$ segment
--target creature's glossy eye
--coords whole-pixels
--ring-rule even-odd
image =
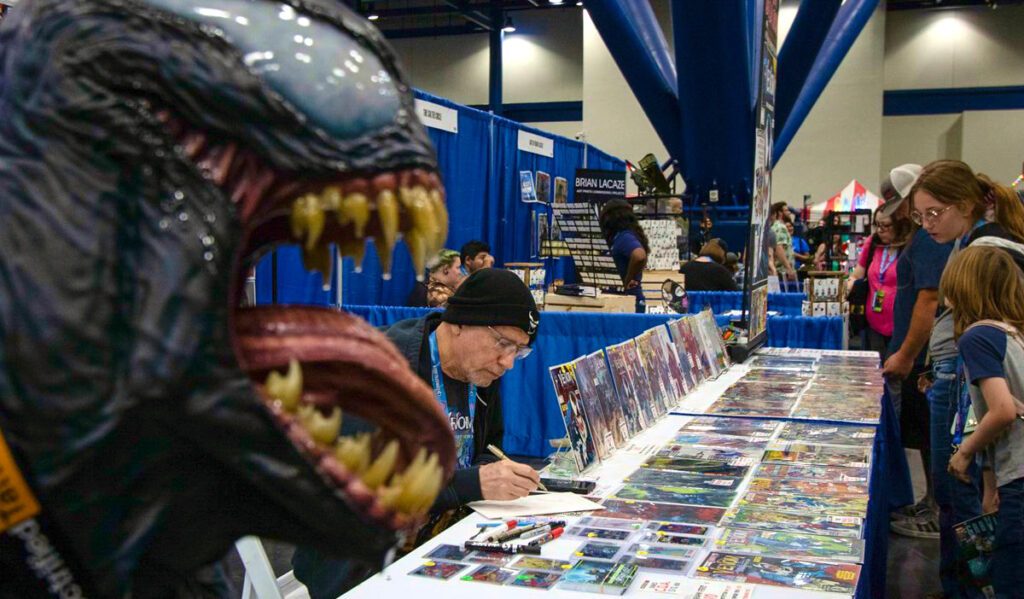
[[[393,123],[400,106],[399,94],[394,81],[376,56],[333,25],[309,18],[286,4],[275,2],[252,2],[245,0],[147,0],[150,4],[190,19],[219,29],[227,40],[241,53],[247,66],[285,99],[306,116],[310,123],[331,135],[346,139],[352,139]]]

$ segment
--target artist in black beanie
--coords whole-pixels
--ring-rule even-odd
[[[539,327],[540,316],[530,291],[516,275],[508,270],[489,268],[476,271],[465,279],[450,299],[444,312],[432,312],[422,317],[398,322],[383,330],[422,379],[433,388],[435,397],[448,414],[456,442],[457,470],[432,507],[429,522],[418,534],[417,544],[424,542],[463,516],[468,502],[484,499],[507,500],[523,497],[538,488],[539,476],[530,466],[497,457],[487,449],[490,444],[501,449],[504,433],[499,379],[516,361],[529,355]],[[312,599],[337,597],[375,572],[355,562],[329,559],[310,549],[298,548],[293,559],[295,576],[308,587]],[[355,432],[348,429],[350,418],[346,416],[343,436]]]

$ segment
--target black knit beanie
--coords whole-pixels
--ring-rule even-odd
[[[540,316],[531,292],[518,276],[508,270],[493,268],[486,268],[474,272],[460,284],[457,290],[450,298],[441,318],[446,323],[473,326],[511,326],[519,328],[529,335],[531,345],[535,341]]]

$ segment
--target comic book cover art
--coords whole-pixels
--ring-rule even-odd
[[[762,451],[756,447],[749,450],[731,449],[717,449],[706,447],[694,447],[677,444],[668,444],[660,449],[657,453],[657,457],[665,457],[677,459],[683,458],[720,461],[730,463],[753,464],[755,460],[751,459]]]
[[[621,545],[612,543],[596,541],[590,541],[583,544],[574,554],[578,557],[583,557],[595,559],[610,560],[614,559],[622,548]]]
[[[849,447],[833,448],[846,451],[793,451],[769,449],[765,451],[762,460],[764,462],[792,462],[808,464],[817,464],[859,468],[869,467],[870,453]]]
[[[706,308],[701,314],[705,326],[709,337],[713,342],[716,358],[719,364],[719,369],[723,371],[731,366],[731,362],[722,333],[710,308]]]
[[[711,308],[706,308],[693,318],[695,334],[701,343],[713,372],[716,377],[728,367],[728,360],[725,354],[724,346],[721,342],[721,333],[715,323]]]
[[[744,553],[786,558],[837,561],[859,563],[863,560],[864,542],[859,539],[778,531],[770,531],[736,528],[724,528],[719,538],[714,542],[716,550],[732,553]]]
[[[681,486],[661,486],[626,484],[612,495],[616,498],[659,502],[663,503],[701,505],[727,507],[731,504],[735,497],[735,491]]]
[[[633,484],[683,486],[735,492],[739,487],[743,480],[742,478],[728,477],[719,477],[668,470],[661,470],[641,468],[628,475],[623,481]]]
[[[770,530],[852,538],[857,539],[861,537],[863,518],[859,517],[825,515],[818,513],[801,513],[783,512],[772,509],[758,509],[752,506],[741,506],[726,515],[725,521],[728,525],[760,530]]]
[[[629,434],[631,438],[652,424],[654,420],[653,408],[650,404],[650,391],[645,379],[641,377],[637,380],[632,362],[637,362],[635,344],[631,339],[623,343],[607,347],[606,351],[609,365],[618,396],[625,406],[623,411],[627,419]]]
[[[800,441],[828,445],[839,445],[871,447],[873,443],[878,428],[871,426],[843,425],[806,422],[787,422],[783,426],[777,439],[781,441]]]
[[[461,577],[461,580],[501,585],[506,583],[518,576],[520,572],[517,570],[491,565],[482,565]]]
[[[556,396],[571,447],[574,451],[577,468],[582,472],[595,458],[595,448],[581,403],[580,393],[576,379],[574,364],[570,363],[551,367],[549,371],[554,385]]]
[[[692,419],[680,429],[680,433],[691,431],[707,432],[722,435],[757,438],[770,438],[778,426],[778,421],[701,416]]]
[[[622,563],[629,564],[647,570],[652,570],[676,573],[677,574],[684,573],[688,568],[691,562],[678,560],[657,556],[644,556],[636,555],[623,558]]]
[[[823,563],[762,556],[754,556],[712,552],[705,559],[693,572],[693,576],[700,578],[707,578],[795,588],[811,591],[842,593],[850,595],[855,593],[860,574],[861,566],[854,564]]]
[[[803,380],[794,382],[778,382],[756,381],[749,381],[741,379],[726,389],[725,394],[736,396],[751,396],[755,397],[763,394],[784,395],[790,395],[796,397],[807,387],[807,381]]]
[[[636,531],[646,527],[647,522],[632,521],[615,518],[600,518],[587,516],[580,519],[577,524],[581,527],[588,528],[594,528],[614,530]]]
[[[615,447],[623,447],[629,439],[629,432],[625,410],[628,409],[628,403],[619,396],[609,368],[604,350],[602,349],[586,356],[588,364],[587,370],[588,378],[584,385],[589,388],[592,381],[593,392],[599,398],[603,406],[604,413],[608,416]]]
[[[507,567],[523,570],[539,570],[556,572],[560,573],[570,568],[573,563],[568,561],[545,558],[534,555],[522,555],[513,563]]]
[[[522,571],[513,579],[508,584],[511,586],[517,586],[545,590],[550,588],[561,579],[562,574],[558,573],[543,571],[531,570]]]
[[[664,504],[641,501],[606,499],[602,503],[602,509],[591,514],[596,517],[605,517],[683,523],[690,523],[716,525],[725,513],[724,508],[683,505]]]
[[[781,356],[758,354],[753,357],[748,363],[752,368],[760,368],[803,371],[810,371],[815,370],[817,363],[817,359],[813,357],[787,356]]]
[[[870,472],[867,467],[847,467],[812,464],[761,463],[755,472],[755,476],[760,477],[825,481],[858,483],[867,484],[869,480]]]
[[[637,543],[632,545],[627,549],[627,553],[635,555],[639,557],[657,557],[670,559],[689,560],[696,556],[701,548],[697,546],[663,545],[647,543]]]
[[[755,491],[748,491],[740,501],[741,505],[757,506],[762,508],[798,512],[819,512],[834,515],[864,517],[867,512],[868,496],[840,496],[822,497],[799,494],[779,493],[771,493]]]
[[[451,578],[468,566],[460,563],[437,561],[427,561],[408,573],[409,575],[446,580]]]
[[[789,416],[793,403],[775,403],[759,402],[755,400],[740,400],[728,398],[723,398],[718,400],[707,409],[706,413],[710,414],[744,416],[752,416],[768,418],[784,418]]]
[[[611,406],[607,405],[602,396],[608,389],[599,389],[598,380],[601,375],[597,374],[597,370],[608,372],[603,357],[598,361],[592,354],[578,359],[574,362],[575,366],[576,379],[586,420],[590,427],[590,432],[598,459],[603,460],[608,458],[617,445],[616,434],[618,425],[614,411],[605,411],[609,407],[616,408],[617,402],[609,402]],[[610,392],[614,393],[613,387]]]
[[[671,443],[675,444],[700,446],[714,448],[763,448],[768,439],[759,439],[747,437],[738,437],[704,433],[698,432],[686,432],[677,434]]]
[[[967,565],[960,574],[965,586],[978,589],[983,596],[988,597],[995,596],[991,580],[991,569],[996,530],[996,514],[987,514],[953,525],[953,531],[956,542],[959,562]]]
[[[610,575],[617,564],[615,562],[584,559],[578,561],[567,571],[563,575],[558,587],[560,589],[597,593],[601,592],[602,583]]]
[[[656,355],[650,331],[647,331],[634,338],[640,363],[651,390],[651,397],[655,405],[655,413],[659,416],[667,412],[675,405],[677,400],[673,396],[673,390],[668,379],[667,365],[662,365]]]
[[[880,396],[864,397],[859,397],[837,390],[837,393],[824,395],[805,393],[793,410],[792,417],[799,419],[826,420],[855,423],[872,424],[878,424],[881,412]]]
[[[667,323],[674,348],[683,373],[692,389],[705,380],[704,373],[698,355],[692,352],[691,341],[687,336],[689,331],[685,326],[682,318]]]
[[[832,496],[855,495],[868,496],[868,484],[862,483],[805,480],[799,479],[753,478],[748,489],[766,492]]]
[[[742,463],[733,465],[728,462],[717,460],[686,458],[674,458],[653,456],[644,463],[643,468],[671,470],[714,476],[740,478],[744,477],[750,468],[750,465]]]
[[[741,380],[747,382],[761,381],[766,382],[791,383],[792,384],[805,383],[813,377],[813,373],[785,370],[754,369],[747,372]]]
[[[658,326],[651,329],[655,350],[661,356],[660,361],[668,367],[669,380],[673,387],[676,403],[680,402],[693,386],[685,373],[685,369],[681,364],[672,343],[668,330],[666,326]]]
[[[627,539],[635,533],[631,530],[615,529],[607,529],[591,527],[578,526],[567,528],[563,536],[569,537],[601,539],[619,541]]]
[[[444,544],[437,547],[423,557],[434,560],[461,561],[465,559],[471,552],[471,550],[467,550],[460,546],[448,544]]]
[[[716,378],[720,374],[717,363],[708,348],[709,344],[705,339],[702,333],[696,316],[684,317],[684,325],[689,331],[694,343],[694,348],[698,353],[698,358],[700,361],[707,378],[712,379]]]
[[[705,536],[710,528],[706,526],[682,523],[650,522],[647,527],[648,530],[670,534],[678,534],[698,536]]]

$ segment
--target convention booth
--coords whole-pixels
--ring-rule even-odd
[[[850,212],[863,209],[875,210],[880,202],[880,198],[865,188],[864,184],[852,179],[843,189],[828,199],[810,207],[808,221],[813,222],[823,218],[827,212]]]

